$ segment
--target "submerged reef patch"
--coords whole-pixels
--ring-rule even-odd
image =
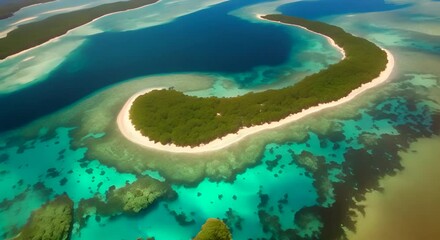
[[[146,176],[140,177],[134,182],[120,188],[111,187],[108,191],[104,200],[101,196],[99,196],[79,201],[78,209],[76,213],[76,218],[80,225],[85,224],[85,220],[91,215],[95,214],[99,216],[117,216],[125,213],[132,214],[136,214],[150,206],[160,198],[169,199],[174,199],[177,195],[168,183],[162,182]]]
[[[389,69],[387,65],[390,54],[381,49],[373,43],[365,39],[351,35],[341,28],[321,22],[310,21],[305,19],[281,15],[268,15],[261,18],[286,24],[297,25],[331,38],[337,45],[343,47],[345,58],[341,61],[316,74],[311,75],[294,85],[276,90],[269,90],[258,92],[251,92],[241,96],[226,98],[219,98],[213,97],[203,98],[187,95],[174,89],[155,89],[129,100],[127,105],[122,109],[121,116],[122,120],[118,119],[118,124],[123,134],[132,141],[138,144],[164,149],[176,146],[183,147],[206,147],[215,141],[244,129],[270,123],[276,122],[315,106],[336,101],[348,96],[352,91],[377,78],[384,72]],[[128,114],[130,122],[126,123]]]
[[[269,195],[260,193],[260,201],[258,215],[264,231],[273,239],[347,239],[346,230],[355,231],[356,216],[364,213],[365,207],[363,201],[367,192],[383,191],[378,181],[387,176],[393,176],[402,169],[400,153],[406,151],[411,143],[422,137],[433,137],[439,135],[440,114],[438,102],[434,104],[430,98],[423,95],[405,93],[406,98],[399,97],[393,98],[382,97],[372,102],[370,106],[360,110],[359,116],[353,119],[335,119],[327,126],[338,126],[336,131],[321,131],[310,133],[306,142],[292,142],[282,143],[278,146],[271,145],[268,150],[275,156],[275,149],[282,148],[291,155],[293,164],[303,167],[308,175],[314,179],[314,185],[318,193],[317,204],[312,206],[306,206],[293,213],[295,226],[283,226],[283,216],[266,207]],[[397,96],[402,95],[406,81],[393,86],[392,92]],[[340,136],[334,138],[335,133]]]
[[[323,205],[332,200],[333,194],[333,188],[331,180],[330,181],[328,170],[337,166],[336,164],[330,163],[326,164],[325,158],[321,156],[314,156],[311,152],[305,151],[301,151],[303,152],[299,155],[292,154],[292,162],[294,162],[299,166],[304,168],[307,170],[306,174],[310,174],[314,179],[314,183],[313,184],[317,191],[318,197],[317,202]]]
[[[66,195],[62,195],[47,203],[40,208],[33,212],[27,223],[21,230],[19,234],[12,239],[21,239],[25,240],[30,239],[64,240],[69,238],[73,217],[73,201]]]
[[[57,123],[47,121],[50,136],[54,126],[70,126],[76,128],[69,133],[75,148],[85,148],[86,159],[97,159],[102,163],[122,171],[134,173],[138,176],[158,174],[168,184],[173,184],[180,198],[168,203],[158,202],[173,199],[173,193],[163,195],[147,205],[137,203],[150,202],[144,191],[133,190],[131,194],[126,194],[114,188],[98,197],[84,200],[79,210],[84,214],[80,221],[89,219],[88,226],[78,231],[86,237],[88,230],[106,230],[121,223],[137,223],[141,220],[150,221],[149,226],[133,224],[133,231],[150,231],[152,234],[139,234],[139,236],[156,236],[160,239],[169,239],[160,235],[160,224],[171,222],[176,225],[166,225],[165,232],[177,228],[184,229],[188,239],[196,234],[197,229],[207,217],[222,218],[237,236],[253,234],[252,239],[281,239],[309,239],[344,238],[342,229],[353,229],[354,215],[365,210],[359,201],[368,191],[381,190],[375,179],[402,170],[393,152],[406,150],[407,143],[421,137],[440,133],[440,115],[432,111],[419,97],[410,94],[411,90],[389,94],[383,94],[386,89],[398,84],[393,82],[361,98],[360,105],[369,107],[359,108],[359,101],[355,100],[345,106],[308,117],[304,120],[283,128],[265,132],[223,151],[207,155],[163,154],[134,146],[117,134],[112,118],[123,102],[115,99],[126,97],[132,93],[123,88],[111,88],[89,99],[72,107],[74,114],[64,112]],[[258,197],[258,189],[250,193],[249,198],[241,192],[240,180],[253,185],[252,175],[239,176],[233,181],[238,173],[246,171],[252,172],[253,168],[270,171],[270,177],[277,173],[276,182],[264,186]],[[299,167],[298,175],[313,178],[316,189],[305,190],[294,184],[299,180],[292,177],[286,186],[280,183],[287,173]],[[200,187],[197,183],[204,179],[215,181],[211,186],[234,183],[229,190]],[[43,177],[57,174],[56,170],[43,171],[42,179],[54,182],[56,187],[67,169],[56,179]],[[312,200],[298,206],[295,193],[304,197],[308,192],[313,192]],[[181,189],[192,189],[196,190],[190,196],[201,194],[197,199],[201,204],[190,205],[192,198]],[[85,162],[82,177],[90,177],[85,170],[89,168],[96,176],[100,170]],[[14,161],[14,154],[9,154],[9,158],[0,163],[0,167]],[[12,184],[25,186],[30,182],[14,180]],[[93,133],[106,133],[98,138],[84,136]],[[33,142],[23,144],[23,150],[33,146]],[[152,224],[163,215],[167,220]],[[73,180],[69,180],[62,189],[68,189]],[[79,185],[93,184],[85,179]],[[252,210],[250,215],[245,214],[241,209]],[[9,203],[5,201],[4,208],[17,199],[11,199]],[[91,194],[100,194],[88,186]],[[292,189],[288,194],[279,189]],[[124,209],[126,202],[138,202],[129,205]],[[60,153],[68,158],[70,152]],[[264,182],[268,179],[258,175]],[[197,208],[206,204],[206,209]],[[373,98],[382,100],[369,102]],[[122,95],[114,94],[116,89]],[[110,205],[109,198],[115,198]],[[256,230],[248,234],[249,229]],[[325,195],[324,201],[319,199]],[[211,209],[219,209],[218,213]],[[128,200],[121,195],[127,195]],[[135,209],[141,209],[137,214]],[[106,190],[105,184],[101,189]]]
[[[202,227],[200,232],[198,233],[194,239],[195,240],[214,240],[212,239],[221,240],[231,240],[232,236],[229,230],[227,225],[222,221],[218,219],[213,218],[209,218]]]

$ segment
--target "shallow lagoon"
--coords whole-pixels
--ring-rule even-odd
[[[200,95],[226,95],[230,92],[239,93],[248,91],[254,87],[280,87],[290,80],[278,78],[284,67],[270,67],[276,74],[262,79],[268,79],[249,86],[236,79],[245,76],[259,76],[254,70],[243,73],[202,73],[179,75],[166,75],[129,81],[97,92],[69,107],[12,132],[4,133],[1,139],[0,168],[2,189],[13,187],[3,198],[14,202],[4,201],[0,208],[1,234],[12,234],[14,226],[22,226],[30,212],[59,193],[66,192],[77,203],[82,198],[89,198],[96,194],[104,194],[112,184],[118,187],[135,180],[136,175],[148,174],[161,180],[168,179],[179,196],[176,200],[161,201],[138,215],[123,215],[111,218],[91,216],[87,221],[87,225],[80,229],[78,223],[72,237],[76,239],[93,239],[98,236],[116,239],[154,236],[158,239],[187,239],[195,235],[207,217],[217,217],[225,220],[231,228],[235,239],[280,237],[289,228],[296,229],[298,235],[309,237],[327,229],[330,224],[317,216],[315,206],[328,210],[337,205],[343,209],[357,208],[356,203],[343,201],[348,196],[363,197],[364,191],[377,189],[377,179],[401,169],[398,152],[407,149],[409,143],[420,137],[428,137],[439,133],[438,100],[440,71],[435,67],[439,61],[438,54],[429,50],[435,49],[438,37],[425,35],[422,28],[418,34],[399,28],[381,27],[381,17],[389,19],[386,13],[351,15],[354,20],[348,23],[344,15],[332,18],[331,22],[345,27],[355,33],[369,38],[390,49],[398,60],[392,81],[370,94],[366,94],[339,108],[314,115],[295,123],[251,137],[222,152],[206,155],[189,156],[158,153],[134,146],[122,138],[115,127],[114,119],[122,103],[138,89],[157,85],[172,86],[189,93]],[[350,229],[352,223],[343,217],[332,219]],[[305,45],[312,49],[329,48],[329,45]],[[334,53],[328,49],[330,62],[336,60]],[[311,216],[307,222],[298,216]],[[364,22],[373,16],[376,21]],[[10,220],[12,215],[18,215],[15,221]],[[399,14],[409,14],[406,9]]]
[[[32,76],[45,79],[38,83],[26,87],[26,82],[17,84],[25,88],[0,96],[0,106],[5,115],[10,116],[11,121],[5,119],[0,127],[3,131],[23,124],[44,115],[55,111],[99,89],[112,84],[136,77],[155,74],[197,72],[225,75],[242,87],[250,88],[263,84],[267,84],[281,77],[300,79],[306,74],[317,71],[330,63],[337,61],[336,51],[323,44],[323,40],[311,34],[301,37],[301,31],[283,26],[271,24],[252,23],[227,14],[228,12],[241,7],[243,3],[233,1],[219,4],[216,8],[211,8],[182,17],[175,21],[163,25],[127,32],[108,32],[90,36],[53,70],[40,76]],[[42,74],[40,70],[47,70],[45,66],[52,66],[61,57],[57,57],[46,64],[39,64],[40,68],[26,69],[31,75],[33,71]],[[9,64],[6,60],[5,65],[8,70],[32,63],[22,62]],[[8,73],[18,80],[26,77],[22,71],[19,76]],[[309,43],[309,38],[318,39],[316,43]],[[15,102],[15,107],[10,106],[10,102]],[[329,51],[331,52],[330,56],[324,54]],[[199,19],[206,19],[202,23]],[[300,60],[309,59],[305,62]]]

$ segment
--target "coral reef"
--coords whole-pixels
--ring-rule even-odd
[[[116,189],[113,185],[108,191],[106,195],[106,201],[99,195],[89,199],[81,200],[76,213],[76,218],[80,225],[85,225],[85,221],[90,215],[109,216],[116,216],[125,213],[135,214],[147,208],[159,198],[174,199],[176,194],[169,184],[165,182],[161,182],[155,179],[145,176],[138,177],[137,181],[130,183],[123,187]]]
[[[146,208],[151,204],[158,198],[164,195],[170,191],[170,187],[166,184],[148,177],[142,177],[137,179],[138,180],[119,189],[111,188],[107,194],[108,204],[115,206],[119,206],[125,212],[136,213]]]
[[[214,240],[212,239],[221,240],[231,240],[232,236],[226,224],[222,221],[218,219],[214,218],[209,218],[202,227],[201,230],[194,239],[195,240]]]
[[[47,203],[40,208],[33,212],[25,226],[21,230],[19,234],[14,239],[21,239],[25,240],[30,239],[40,239],[51,240],[68,239],[72,225],[73,213],[73,201],[66,195],[62,195]]]

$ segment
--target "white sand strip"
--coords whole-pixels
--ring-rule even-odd
[[[56,13],[61,13],[74,11],[78,10],[83,9],[90,5],[91,4],[83,4],[83,5],[71,7],[63,8],[53,10],[45,11],[47,12],[43,12],[39,15],[44,15]]]
[[[384,49],[386,51],[388,61],[386,69],[380,74],[380,76],[354,90],[347,96],[336,101],[321,104],[291,115],[279,121],[251,127],[240,129],[237,133],[229,134],[224,137],[196,147],[183,147],[172,144],[164,145],[160,143],[156,143],[143,135],[134,128],[129,117],[129,111],[132,104],[137,97],[155,89],[147,89],[132,96],[124,105],[117,118],[117,124],[122,134],[131,141],[142,146],[158,150],[179,153],[201,153],[219,150],[227,147],[250,135],[254,134],[267,129],[272,129],[293,122],[313,113],[343,104],[353,99],[360,94],[386,81],[391,74],[394,67],[394,59],[392,54],[388,51]]]
[[[14,30],[18,27],[16,26],[12,26],[14,27],[11,27],[5,30],[0,32],[0,38],[5,38],[9,32],[13,31]]]
[[[34,17],[30,17],[19,20],[9,25],[10,26],[18,25],[19,24],[30,21],[37,18],[35,15]]]
[[[318,105],[301,111],[301,112],[293,114],[279,121],[268,123],[261,125],[241,129],[236,133],[227,135],[223,137],[202,145],[195,147],[183,147],[172,144],[164,145],[160,143],[156,143],[143,135],[134,128],[129,117],[129,111],[134,101],[137,97],[155,89],[147,89],[133,95],[125,104],[117,117],[117,124],[121,132],[126,138],[132,142],[148,148],[175,153],[203,153],[223,149],[237,142],[250,135],[269,129],[273,129],[298,120],[309,115],[320,111],[326,109],[338,106],[344,103],[348,102],[367,90],[377,86],[386,81],[390,76],[393,70],[395,63],[393,55],[387,50],[383,49],[386,53],[388,62],[385,70],[381,72],[379,76],[370,82],[366,83],[355,89],[347,96],[335,101],[327,103],[323,103]]]
[[[330,44],[332,46],[338,50],[341,53],[342,57],[341,61],[342,60],[346,58],[346,54],[344,49],[338,45],[337,45],[333,39],[328,36],[325,35],[308,29],[308,28],[298,25],[294,24],[290,24],[279,21],[275,21],[269,20],[262,18],[263,15],[257,14],[256,17],[261,20],[268,21],[270,21],[286,25],[293,26],[303,29],[310,32],[321,36],[325,38]]]
[[[21,62],[26,62],[31,60],[35,58],[35,56],[32,56],[28,57],[22,60]]]
[[[22,51],[15,54],[9,56],[1,60],[0,61],[1,62],[15,57],[30,51],[32,50],[46,45],[57,41],[62,37],[79,28],[85,26],[94,22],[100,19],[111,15],[120,13],[134,10],[143,8],[157,3],[160,1],[156,1],[156,2],[142,6],[135,8],[123,11],[119,11],[110,13],[94,19],[91,21],[77,27],[69,30],[64,34],[51,39],[46,42],[36,46]]]

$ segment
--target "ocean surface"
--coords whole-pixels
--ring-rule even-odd
[[[287,15],[297,16],[306,18],[311,19],[317,19],[331,16],[335,15],[350,14],[362,13],[375,12],[390,11],[403,8],[410,6],[410,3],[401,3],[396,4],[392,1],[376,0],[364,1],[342,0],[337,1],[333,0],[321,0],[319,1],[300,1],[284,5],[279,8],[280,12]]]
[[[433,138],[430,144],[439,146],[440,122],[440,1],[330,0],[306,1],[251,1],[241,0],[219,1],[161,1],[157,4],[103,18],[73,31],[54,42],[0,62],[0,223],[0,239],[14,237],[33,211],[65,192],[74,202],[76,212],[86,199],[104,198],[111,187],[120,188],[142,176],[148,176],[170,185],[177,194],[176,198],[159,200],[138,214],[118,213],[111,217],[90,212],[83,216],[75,215],[71,239],[134,239],[152,237],[156,239],[190,239],[195,236],[207,218],[220,218],[230,227],[234,239],[331,239],[356,235],[356,213],[364,212],[362,201],[367,201],[366,192],[388,193],[378,182],[405,171],[405,162],[418,160],[416,152],[402,162],[401,152],[411,152],[411,146],[421,138]],[[305,76],[319,71],[340,60],[340,54],[320,36],[289,26],[258,20],[254,14],[275,12],[323,21],[342,27],[351,33],[368,39],[389,50],[396,59],[396,66],[389,81],[344,105],[309,116],[299,121],[249,137],[226,149],[211,153],[193,155],[165,153],[139,147],[125,139],[116,128],[116,117],[123,104],[133,94],[148,87],[174,87],[190,95],[229,97],[260,90],[278,88],[294,84]],[[16,15],[15,22],[61,8],[84,7],[82,2],[63,0],[27,8]],[[0,21],[0,31],[4,31],[12,23]],[[430,148],[422,148],[424,156],[440,157],[426,152]],[[431,175],[419,176],[429,182]]]

